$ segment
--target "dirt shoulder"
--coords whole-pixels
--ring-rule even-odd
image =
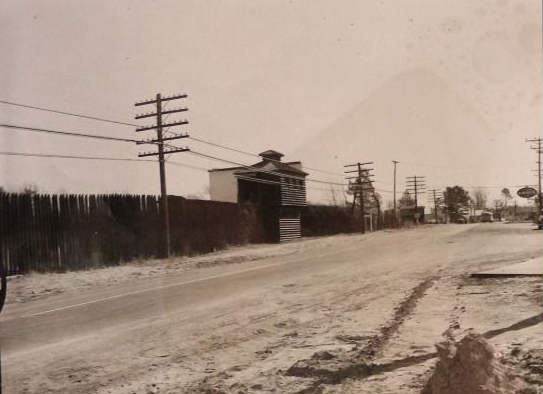
[[[91,289],[112,287],[131,282],[139,282],[143,283],[147,280],[175,275],[181,275],[190,271],[200,269],[212,269],[220,266],[249,264],[276,257],[287,256],[306,252],[310,250],[323,249],[331,246],[340,247],[361,236],[357,235],[338,235],[327,237],[304,238],[298,241],[282,244],[262,244],[239,246],[233,246],[223,250],[208,254],[190,257],[185,256],[163,259],[135,260],[118,266],[104,267],[83,271],[74,271],[63,273],[31,273],[8,278],[8,285],[7,304],[23,303],[65,293],[75,293]]]

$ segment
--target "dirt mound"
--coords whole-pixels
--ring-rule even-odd
[[[496,357],[494,349],[482,336],[471,333],[458,342],[451,341],[442,343],[437,346],[439,360],[435,370],[421,394],[513,394],[521,392],[526,387],[516,376],[512,368],[504,364]]]

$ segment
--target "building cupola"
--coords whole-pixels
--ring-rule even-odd
[[[259,154],[264,160],[277,161],[281,161],[281,159],[284,155],[281,153],[274,150],[268,150]]]

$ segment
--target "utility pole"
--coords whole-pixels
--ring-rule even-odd
[[[394,168],[394,178],[393,195],[393,199],[394,219],[394,226],[397,227],[398,225],[397,203],[396,200],[396,179],[397,165],[399,162],[395,160],[393,160]]]
[[[536,216],[536,220],[540,216],[543,210],[542,201],[542,197],[543,197],[542,193],[541,184],[541,155],[543,146],[542,143],[543,139],[541,137],[537,137],[539,138],[527,139],[526,142],[534,143],[538,144],[529,148],[537,151],[538,157],[537,163],[538,165],[537,173],[538,179],[538,211]]]
[[[176,153],[189,151],[189,148],[181,148],[166,144],[165,141],[187,138],[189,134],[172,134],[166,137],[164,135],[165,129],[176,126],[180,126],[190,123],[186,120],[168,123],[164,123],[163,115],[166,115],[188,111],[187,107],[169,110],[164,109],[163,103],[174,100],[187,98],[187,94],[181,94],[165,97],[158,93],[155,99],[153,99],[135,103],[135,106],[154,105],[156,109],[154,112],[136,115],[135,119],[152,118],[156,118],[156,124],[151,126],[140,127],[135,130],[139,132],[151,130],[156,130],[156,139],[150,139],[139,141],[138,144],[153,144],[157,146],[158,152],[146,152],[138,154],[138,157],[158,156],[161,195],[160,202],[160,209],[163,221],[163,234],[164,248],[163,253],[164,257],[169,257],[171,250],[170,246],[171,244],[169,215],[165,166],[165,155]],[[171,148],[164,150],[165,144]]]
[[[353,202],[352,209],[353,215],[356,202],[356,198],[358,194],[361,209],[362,233],[366,233],[365,210],[365,198],[364,191],[374,191],[372,184],[374,182],[369,178],[375,175],[369,173],[374,169],[364,167],[367,165],[373,164],[373,162],[368,162],[364,163],[358,162],[357,163],[345,165],[344,168],[352,167],[356,167],[356,170],[343,171],[347,174],[352,173],[357,173],[357,176],[347,176],[346,178],[349,182],[353,191]],[[350,181],[354,178],[354,184]],[[369,183],[369,187],[365,187],[368,185]]]
[[[406,183],[407,185],[406,190],[414,193],[415,203],[415,207],[418,208],[418,195],[421,194],[425,193],[425,176],[414,176],[410,177],[406,177]]]
[[[440,223],[439,222],[438,213],[438,207],[441,203],[442,196],[440,191],[436,189],[429,190],[429,192],[431,192],[433,196],[434,213],[436,224]]]
[[[414,194],[415,202],[415,218],[418,225],[419,214],[418,209],[418,195],[425,193],[425,176],[418,176],[406,177],[406,186],[407,184],[406,190],[409,192]]]

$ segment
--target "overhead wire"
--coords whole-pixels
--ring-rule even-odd
[[[128,158],[105,156],[97,156],[75,155],[50,154],[34,153],[21,152],[5,151],[0,151],[0,155],[5,156],[15,156],[30,157],[49,158],[72,159],[88,160],[109,161],[118,161],[141,162],[150,162],[157,163],[159,160],[149,159],[144,159]],[[170,161],[166,162],[170,164],[196,170],[205,171],[206,173],[209,169],[205,168],[175,161]]]
[[[0,127],[12,129],[23,130],[32,132],[47,133],[66,136],[86,138],[121,142],[138,143],[137,139],[114,137],[77,132],[41,128],[26,126],[1,123]],[[3,152],[2,155],[15,155],[24,156],[47,157],[57,157],[79,159],[114,160],[135,161],[155,161],[153,160],[144,160],[125,158],[107,158],[88,156],[66,155],[32,154],[15,153]],[[285,177],[285,174],[266,171],[262,169],[230,160],[225,159],[195,151],[190,152],[208,158],[240,166],[249,169],[256,170],[260,172],[267,172],[271,174]],[[522,187],[527,185],[470,185],[464,187],[473,189],[480,188]],[[310,178],[306,178],[306,181],[311,182],[333,185],[345,187],[350,185],[346,184]],[[375,188],[376,191],[388,193],[392,193],[392,191]],[[258,155],[242,151],[238,151],[253,156],[258,156]],[[281,161],[271,159],[270,161],[280,162]],[[172,147],[177,147],[170,144],[165,144]],[[145,142],[152,144],[157,144],[159,143]],[[210,143],[214,146],[219,144]],[[172,162],[169,160],[173,164],[181,164]],[[206,170],[200,167],[199,169]],[[195,139],[201,141],[201,139]],[[189,166],[182,164],[180,165]]]
[[[109,136],[97,135],[90,134],[78,132],[64,131],[49,129],[26,126],[10,124],[6,124],[2,123],[0,127],[8,128],[12,129],[23,130],[31,132],[48,133],[52,134],[68,136],[77,137],[115,141],[124,142],[130,142],[134,143],[139,142],[134,139],[114,137]]]
[[[250,177],[251,176],[236,175],[236,177],[240,179],[258,183],[268,184],[272,184],[285,185],[285,183],[278,181],[269,180]],[[320,188],[309,186],[304,187],[307,189],[314,190],[325,191],[329,192],[331,190],[329,189]],[[301,186],[286,184],[287,187],[296,188],[301,188]]]
[[[70,116],[110,123],[135,127],[140,127],[141,125],[99,117],[76,113],[54,109],[13,102],[6,100],[0,100],[0,103],[20,107],[53,113]],[[195,141],[213,146],[243,154],[259,157],[257,154],[245,151],[216,143],[199,138],[189,136],[188,138]],[[343,174],[336,173],[311,167],[304,167],[310,170],[337,176],[343,176]]]
[[[22,152],[4,151],[0,151],[0,155],[7,156],[13,156],[36,157],[56,158],[69,159],[73,159],[94,160],[117,161],[123,161],[146,162],[156,162],[156,160],[143,159],[127,158],[96,156],[69,155],[53,154],[31,153]]]
[[[49,129],[9,124],[0,124],[1,127],[34,132],[48,133],[57,135],[105,140],[112,141],[136,143],[139,140],[106,136],[77,132],[72,132]],[[15,153],[12,155],[43,157],[53,157],[90,159],[94,158],[99,160],[100,158],[88,156],[65,155],[31,154]],[[231,161],[208,155],[197,152],[193,153],[206,157],[241,166],[261,172],[268,172],[258,168]],[[310,180],[316,182],[334,184],[344,186],[346,185],[318,180]],[[288,177],[286,174],[269,172],[274,175],[279,175],[284,177]],[[129,159],[109,158],[109,160],[127,160]],[[176,147],[175,145],[167,144],[167,146]],[[8,156],[8,151],[3,154]],[[135,158],[130,160],[138,161]],[[101,158],[105,160],[107,158]]]
[[[88,138],[124,142],[137,143],[139,140],[105,136],[76,132],[71,132],[56,130],[9,124],[0,124],[0,127],[2,127],[35,132],[40,132],[66,136]],[[261,172],[264,172],[279,176],[296,178],[279,172],[274,172],[232,161],[205,154],[199,152],[191,151],[191,152],[200,156],[233,164]],[[313,179],[307,179],[308,181],[327,184],[345,186],[349,186],[342,183]],[[175,145],[169,144],[165,144],[165,145],[177,148]],[[303,178],[299,177],[297,178],[301,179]]]
[[[103,140],[123,142],[127,142],[139,144],[146,144],[157,145],[160,143],[157,142],[127,138],[114,137],[87,133],[67,131],[51,129],[40,128],[20,125],[0,123],[0,127],[11,129],[42,133],[46,133],[65,136],[86,138]]]
[[[0,103],[13,106],[59,114],[69,116],[115,124],[136,127],[140,127],[140,125],[133,123],[114,120],[105,118],[44,107],[26,104],[5,100],[0,100]],[[1,127],[23,130],[56,134],[59,135],[68,135],[76,137],[81,137],[123,142],[128,142],[137,143],[136,139],[122,138],[88,134],[76,132],[70,132],[40,128],[8,124],[0,124]],[[216,143],[200,138],[190,136],[186,138],[212,146],[255,157],[259,157],[258,154]],[[403,163],[410,165],[431,167],[436,168],[453,168],[448,166],[432,165],[403,161]],[[307,181],[333,185],[342,186],[349,186],[345,184],[308,178]],[[306,166],[303,167],[307,169],[336,176],[344,176],[341,174]],[[469,188],[499,188],[505,186],[495,186],[480,185],[476,186],[465,186]],[[233,163],[237,165],[246,166],[227,160],[214,157],[213,159]],[[521,187],[524,185],[504,185],[512,187]],[[389,193],[393,193],[388,190],[380,190],[376,188],[376,190]],[[129,160],[142,161],[137,159],[131,159]],[[146,142],[152,144],[158,143]]]
[[[85,160],[108,161],[117,161],[140,162],[151,162],[155,163],[159,160],[147,159],[123,158],[116,157],[98,156],[70,155],[52,154],[29,153],[25,152],[0,151],[0,155],[5,156],[13,156],[30,157],[47,158],[70,159]],[[195,170],[207,172],[207,168],[192,165],[170,160],[166,163],[173,165]],[[240,179],[248,179],[255,182],[277,184],[281,184],[281,182],[250,178],[241,176]],[[308,189],[326,191],[330,191],[327,189],[317,188],[311,187],[307,187]]]
[[[341,186],[345,187],[349,187],[349,184],[319,180],[320,179],[306,178],[286,175],[286,174],[274,171],[264,169],[225,159],[221,158],[211,155],[192,150],[191,149],[188,153],[200,156],[206,158],[223,162],[236,165],[247,169],[278,176],[295,179],[302,180],[309,182]],[[377,191],[389,193],[392,193],[392,191],[374,188]]]
[[[4,104],[9,105],[31,109],[48,112],[64,115],[82,118],[99,121],[122,125],[130,126],[134,126],[138,127],[139,125],[126,122],[119,121],[98,117],[82,114],[68,112],[49,108],[34,106],[26,104],[17,103],[5,100],[0,100],[0,103]]]

